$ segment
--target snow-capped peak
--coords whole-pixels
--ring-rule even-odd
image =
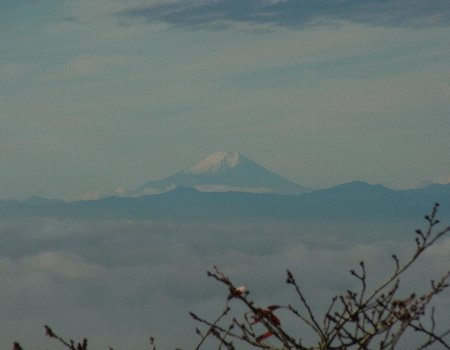
[[[204,191],[235,191],[263,193],[285,193],[292,194],[306,192],[309,190],[285,179],[256,163],[247,157],[236,152],[215,152],[193,166],[166,178],[156,181],[149,181],[142,186],[136,189],[135,193],[139,195],[150,193],[160,193],[179,186],[194,188]]]
[[[185,171],[188,173],[197,174],[204,173],[218,172],[220,169],[229,168],[234,168],[239,164],[240,160],[240,154],[237,152],[215,152],[190,168]]]

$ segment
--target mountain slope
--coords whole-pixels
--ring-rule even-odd
[[[206,192],[216,192],[233,191],[263,193],[296,194],[308,192],[307,188],[298,185],[272,172],[244,156],[236,152],[217,152],[212,154],[193,166],[161,180],[148,182],[133,191],[132,195],[141,195],[164,192],[179,186],[190,187]]]
[[[201,192],[195,189],[182,187],[161,194],[137,197],[109,197],[96,200],[71,202],[46,201],[42,200],[35,204],[28,201],[4,201],[0,207],[0,219],[48,218],[97,219],[150,219],[175,220],[179,219],[192,221],[203,220],[224,220],[231,221],[252,219],[261,220],[306,221],[321,222],[325,221],[388,220],[420,219],[432,206],[436,201],[442,203],[440,218],[448,222],[450,215],[450,184],[435,193],[425,193],[419,190],[397,191],[378,185],[370,185],[360,181],[295,196],[266,193],[220,192]]]

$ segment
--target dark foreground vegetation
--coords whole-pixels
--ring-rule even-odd
[[[408,293],[401,289],[401,279],[412,266],[420,263],[420,256],[445,235],[450,232],[450,227],[440,228],[437,214],[439,205],[436,204],[429,215],[425,215],[426,227],[422,230],[415,230],[415,248],[413,254],[402,261],[395,255],[391,255],[393,268],[384,281],[371,288],[364,261],[360,262],[357,269],[349,271],[357,282],[357,288],[334,297],[325,312],[321,316],[314,310],[306,298],[299,283],[291,272],[287,271],[286,282],[294,291],[297,297],[295,304],[261,306],[253,301],[248,290],[243,286],[236,285],[229,277],[216,267],[207,274],[228,289],[223,311],[212,321],[191,312],[191,317],[198,322],[199,326],[196,332],[199,339],[196,349],[240,349],[244,348],[265,349],[334,350],[359,349],[377,349],[382,350],[399,349],[404,338],[414,336],[414,346],[408,348],[419,350],[429,348],[450,349],[450,324],[438,324],[432,304],[432,300],[449,286],[450,271],[431,283],[425,292],[419,294],[413,291]],[[307,326],[314,335],[313,341],[302,341],[302,334],[295,334],[291,331],[292,325],[286,328],[277,314],[283,310],[299,322]],[[62,347],[71,350],[88,350],[88,340],[76,341],[62,337],[49,326],[45,326],[45,335],[60,343]],[[150,350],[157,350],[153,336],[149,343]],[[429,284],[427,277],[420,276],[421,285]],[[13,350],[24,350],[17,341],[13,346]]]

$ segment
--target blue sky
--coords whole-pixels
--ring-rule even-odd
[[[425,181],[450,181],[450,5],[448,1],[406,0],[375,1],[275,0],[158,1],[86,0],[71,1],[7,0],[0,4],[0,147],[1,151],[0,198],[20,198],[37,195],[72,199],[112,193],[119,187],[133,188],[149,180],[162,178],[191,165],[214,151],[223,150],[239,151],[264,166],[302,185],[319,188],[357,179],[397,187],[411,187]]]

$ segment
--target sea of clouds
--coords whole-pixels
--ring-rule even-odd
[[[308,299],[319,314],[325,310],[332,296],[358,286],[349,273],[362,259],[366,262],[371,284],[381,281],[394,268],[391,254],[396,253],[402,260],[414,251],[414,231],[418,222],[299,222],[295,223],[254,221],[224,222],[184,222],[125,220],[69,220],[35,219],[27,220],[4,221],[0,223],[0,348],[7,349],[18,339],[25,349],[61,349],[55,342],[44,337],[44,325],[49,324],[59,334],[79,340],[87,336],[91,349],[148,349],[148,338],[154,335],[159,349],[192,348],[199,341],[194,329],[200,325],[189,318],[189,310],[212,320],[222,310],[228,291],[205,274],[215,265],[230,276],[237,285],[245,285],[251,292],[250,296],[261,305],[298,303],[293,290],[284,283],[287,267],[294,273]],[[419,293],[429,287],[429,280],[445,273],[450,268],[450,238],[442,240],[422,258],[419,266],[409,274],[403,284],[404,289],[418,288]],[[280,314],[287,328],[308,340],[311,335],[286,315]],[[437,300],[441,310],[450,310],[450,296],[448,291]],[[442,321],[449,316],[437,314]]]

